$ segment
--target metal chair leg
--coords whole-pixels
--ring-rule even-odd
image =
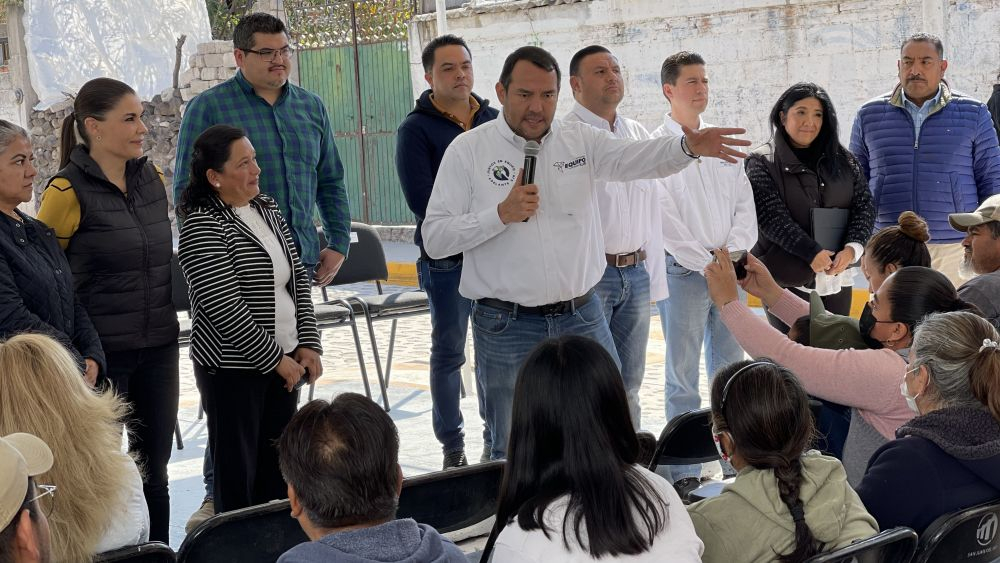
[[[397,325],[397,319],[393,319],[391,323],[390,340],[386,362],[385,377],[386,386],[388,386],[390,382],[390,376],[394,347]]]
[[[178,450],[183,450],[184,446],[181,433],[179,426],[179,422],[175,420],[175,435],[176,445]]]
[[[355,298],[350,298],[359,302],[365,317],[369,335],[370,343],[372,348],[376,370],[376,374],[379,382],[384,408],[386,412],[390,412],[390,408],[387,397],[387,389],[379,355],[373,326],[373,322],[368,311],[367,305],[362,300]]]

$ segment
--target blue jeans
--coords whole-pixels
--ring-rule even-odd
[[[612,337],[599,300],[593,296],[589,301],[569,313],[558,315],[525,314],[487,306],[478,302],[473,305],[472,321],[477,369],[478,386],[481,390],[484,401],[486,420],[492,434],[492,460],[505,458],[510,424],[514,389],[519,369],[526,358],[537,345],[547,338],[570,334],[589,337],[601,344],[620,366]]]
[[[603,276],[595,289],[596,295],[602,302],[604,314],[608,322],[616,350],[621,362],[621,370],[629,405],[633,426],[638,430],[641,425],[641,407],[639,399],[639,393],[644,376],[646,352],[649,332],[650,306],[649,276],[643,263],[621,268],[608,265]]]
[[[709,297],[706,280],[702,274],[683,267],[669,254],[666,258],[666,267],[669,296],[657,303],[666,346],[665,393],[665,414],[668,421],[681,414],[701,408],[701,397],[699,391],[699,364],[703,345],[709,388],[717,370],[731,363],[744,359],[744,352],[722,321],[720,313]],[[687,477],[700,477],[700,464],[686,466],[672,466],[669,471],[674,481]],[[744,302],[747,296],[741,290],[740,297]]]
[[[438,260],[421,258],[416,262],[420,287],[426,292],[429,300],[432,330],[429,380],[432,403],[432,424],[434,433],[445,454],[464,449],[464,419],[460,408],[461,390],[461,368],[466,363],[465,348],[472,303],[458,293],[462,270],[462,260],[448,258]]]

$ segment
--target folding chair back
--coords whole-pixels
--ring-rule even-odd
[[[99,554],[94,559],[94,563],[112,563],[117,562],[140,563],[172,563],[176,561],[176,555],[170,547],[160,542],[150,542],[137,545],[124,547]]]
[[[820,554],[806,560],[805,563],[906,563],[910,561],[916,548],[917,542],[917,535],[912,529],[904,527],[897,527],[859,541],[840,549]]]
[[[1000,501],[991,501],[965,510],[942,516],[930,524],[921,537],[914,563],[992,563],[1000,561]]]
[[[274,563],[282,553],[301,543],[309,541],[296,520],[289,516],[290,508],[289,501],[283,500],[220,514],[206,520],[185,538],[177,554],[177,561],[185,563],[205,563],[227,561],[237,561],[241,563]]]
[[[714,445],[711,432],[711,412],[709,408],[705,408],[687,412],[676,417],[670,421],[661,433],[657,446],[649,465],[649,470],[655,470],[658,465],[687,465],[719,460],[719,455]]]
[[[418,522],[429,525],[444,533],[468,527],[483,521],[495,514],[504,465],[504,461],[496,461],[415,476],[404,480],[396,518],[412,518]]]
[[[384,281],[388,279],[388,270],[384,251],[377,231],[369,225],[352,221],[351,226],[352,240],[355,236],[357,241],[352,241],[348,256],[330,285],[342,285],[370,281]]]

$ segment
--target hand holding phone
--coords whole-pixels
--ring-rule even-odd
[[[747,257],[748,254],[746,250],[730,251],[730,258],[733,264],[737,280],[743,281],[747,276],[747,272],[746,267],[748,258]]]
[[[305,386],[309,381],[310,376],[308,368],[306,368],[305,371],[297,383],[293,386],[292,391],[298,390]]]

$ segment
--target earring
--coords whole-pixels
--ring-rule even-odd
[[[221,187],[221,183],[215,183],[214,186],[218,188],[219,187]]]
[[[102,141],[102,136],[98,135],[96,138],[97,141]]]

